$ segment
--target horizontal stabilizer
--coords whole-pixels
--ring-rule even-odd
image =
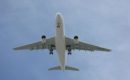
[[[67,66],[65,66],[65,70],[70,70],[75,71],[79,71],[79,69],[73,67]],[[48,70],[62,70],[60,66],[56,66],[56,67],[49,68]]]
[[[72,67],[68,66],[65,66],[65,70],[69,70],[78,71],[80,70],[77,68]]]
[[[61,70],[61,67],[60,66],[56,66],[56,67],[49,68],[48,70]]]

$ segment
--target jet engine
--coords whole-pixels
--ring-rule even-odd
[[[46,36],[44,35],[40,38],[42,38],[42,43],[46,43]]]
[[[74,43],[77,44],[79,43],[78,36],[74,36]]]

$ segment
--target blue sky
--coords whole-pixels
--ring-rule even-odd
[[[0,0],[0,80],[130,80],[130,57],[129,59],[130,53],[130,9],[129,0],[64,0],[66,1],[60,0]],[[34,42],[41,40],[41,35],[46,35],[48,39],[48,37],[54,36],[55,32],[55,16],[56,12],[61,12],[64,17],[65,32],[67,36],[73,38],[73,36],[78,35],[80,40],[85,42],[104,47],[112,49],[112,52],[108,53],[104,52],[74,51],[72,55],[68,56],[67,65],[78,67],[81,70],[77,72],[69,71],[61,72],[63,71],[48,71],[48,68],[55,66],[59,64],[56,52],[53,56],[48,54],[49,52],[48,50],[28,51],[15,51],[11,49],[14,47]]]

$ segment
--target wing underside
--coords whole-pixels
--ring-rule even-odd
[[[46,49],[51,49],[52,46],[54,50],[55,48],[55,41],[54,37],[47,39],[45,43],[44,43],[41,41],[35,42],[31,44],[24,45],[19,47],[14,48],[14,50],[33,50]]]
[[[112,51],[109,49],[105,48],[93,45],[79,41],[78,44],[75,44],[74,40],[70,38],[66,37],[66,45],[70,45],[71,47],[71,49],[77,49],[82,50],[95,51]]]
[[[66,45],[64,46],[66,46],[66,50],[68,50],[68,45],[70,49],[75,50],[76,49],[81,50],[96,51],[107,51],[107,52],[112,50],[105,48],[93,45],[79,41],[78,44],[75,44],[74,39],[73,39],[66,37],[65,36],[65,41]],[[52,47],[55,51],[56,48],[55,47],[55,38],[53,37],[48,39],[47,38],[46,43],[44,43],[41,41],[30,44],[29,44],[22,46],[14,48],[14,50],[25,50],[23,49],[32,50],[47,49],[51,49]]]

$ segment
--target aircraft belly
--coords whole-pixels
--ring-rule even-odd
[[[56,50],[58,54],[59,59],[61,66],[62,69],[65,69],[65,38],[63,34],[62,36],[62,31],[57,31],[57,34],[55,39],[56,43]]]

